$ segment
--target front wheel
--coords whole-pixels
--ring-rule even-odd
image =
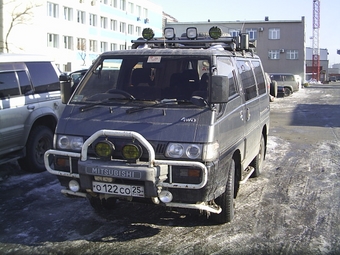
[[[220,206],[222,210],[220,214],[213,214],[212,216],[214,221],[218,222],[219,223],[227,223],[231,221],[233,219],[234,215],[234,208],[235,186],[235,163],[234,159],[232,159],[230,164],[227,182],[225,192],[219,197],[215,200],[216,204]]]
[[[24,171],[38,173],[36,172],[41,172],[45,171],[44,159],[44,155],[46,151],[52,148],[53,144],[53,133],[48,127],[44,126],[37,126],[32,129],[27,141],[26,146],[26,156],[23,158],[18,160],[19,165]]]

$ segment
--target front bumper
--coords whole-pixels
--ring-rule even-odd
[[[84,177],[97,176],[109,177],[123,179],[130,181],[140,181],[145,183],[146,187],[146,197],[151,197],[154,202],[158,200],[158,196],[163,189],[173,188],[178,189],[201,189],[207,184],[208,178],[208,169],[204,163],[192,161],[170,160],[159,160],[155,159],[155,152],[152,146],[143,136],[136,132],[131,131],[109,130],[100,130],[95,133],[85,141],[82,147],[81,153],[77,153],[54,150],[48,150],[45,154],[45,165],[47,170],[52,174],[65,177],[80,179]],[[122,160],[103,161],[93,160],[88,158],[88,148],[97,138],[102,137],[119,137],[136,139],[147,149],[149,158],[147,162],[128,163]],[[176,166],[193,167],[201,169],[202,177],[201,182],[196,184],[188,183],[176,183],[171,179],[172,173],[172,166]],[[211,206],[206,202],[199,201],[195,204],[179,203],[164,203],[168,206],[187,208],[209,211],[214,213],[218,213],[222,210],[215,205]],[[56,170],[51,167],[49,160],[49,155],[57,155],[67,157],[69,161],[70,168],[68,172]],[[72,158],[79,158],[78,163],[78,173],[75,173],[72,168]],[[79,192],[75,192],[64,190],[63,193],[68,193],[72,195],[82,196],[86,196],[86,193]],[[82,182],[82,186],[84,185],[87,190],[91,189],[91,181],[88,177],[86,182]]]

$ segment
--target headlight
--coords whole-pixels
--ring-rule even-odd
[[[202,147],[202,145],[196,144],[188,144],[174,143],[170,143],[167,147],[165,155],[168,157],[175,158],[182,158],[197,159],[197,158],[201,157]]]
[[[59,135],[57,139],[57,149],[68,150],[81,151],[82,146],[84,142],[82,137],[73,136],[61,135],[61,136]]]

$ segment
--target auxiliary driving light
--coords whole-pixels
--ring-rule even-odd
[[[69,183],[69,189],[74,192],[78,192],[80,188],[80,187],[79,183],[75,180],[71,180]]]
[[[209,36],[213,39],[217,39],[221,37],[222,33],[221,29],[219,27],[215,26],[214,26],[210,28],[209,31]]]
[[[101,141],[95,144],[94,149],[95,152],[98,157],[103,158],[107,158],[111,157],[112,153],[114,149],[114,146],[110,141],[106,140],[105,141]]]
[[[188,27],[186,30],[186,35],[188,39],[196,39],[197,37],[197,28],[195,27]]]
[[[149,40],[153,39],[154,35],[154,33],[152,29],[150,28],[144,28],[142,32],[142,36],[144,39]]]
[[[168,40],[170,40],[174,38],[175,37],[175,33],[174,28],[170,27],[168,27],[164,29],[164,37]]]
[[[134,144],[126,144],[122,149],[122,153],[123,157],[127,160],[136,160],[140,158],[142,154],[142,151],[140,147]]]
[[[159,195],[159,199],[164,203],[168,203],[172,201],[173,197],[172,193],[166,190],[162,190]]]

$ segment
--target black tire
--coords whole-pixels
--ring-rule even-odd
[[[271,82],[270,85],[270,95],[274,96],[272,97],[277,97],[278,93],[278,85],[276,81],[275,80]]]
[[[232,159],[230,164],[228,177],[225,191],[221,196],[216,199],[215,200],[216,204],[220,206],[222,210],[220,214],[213,214],[212,217],[214,221],[221,224],[231,222],[234,216],[234,208],[235,188],[235,163],[234,159]]]
[[[251,176],[251,178],[257,177],[261,174],[263,166],[263,164],[265,156],[265,152],[266,152],[264,136],[262,135],[261,134],[260,146],[259,151],[257,155],[253,160],[250,165],[251,166],[255,169]]]
[[[26,144],[26,156],[23,158],[18,160],[19,165],[24,171],[36,173],[45,171],[46,170],[44,162],[44,155],[46,151],[52,148],[53,144],[53,133],[48,127],[44,126],[35,126],[31,131]]]
[[[284,92],[284,97],[287,97],[291,95],[292,94],[292,90],[290,88],[286,87],[283,89],[285,89]]]

